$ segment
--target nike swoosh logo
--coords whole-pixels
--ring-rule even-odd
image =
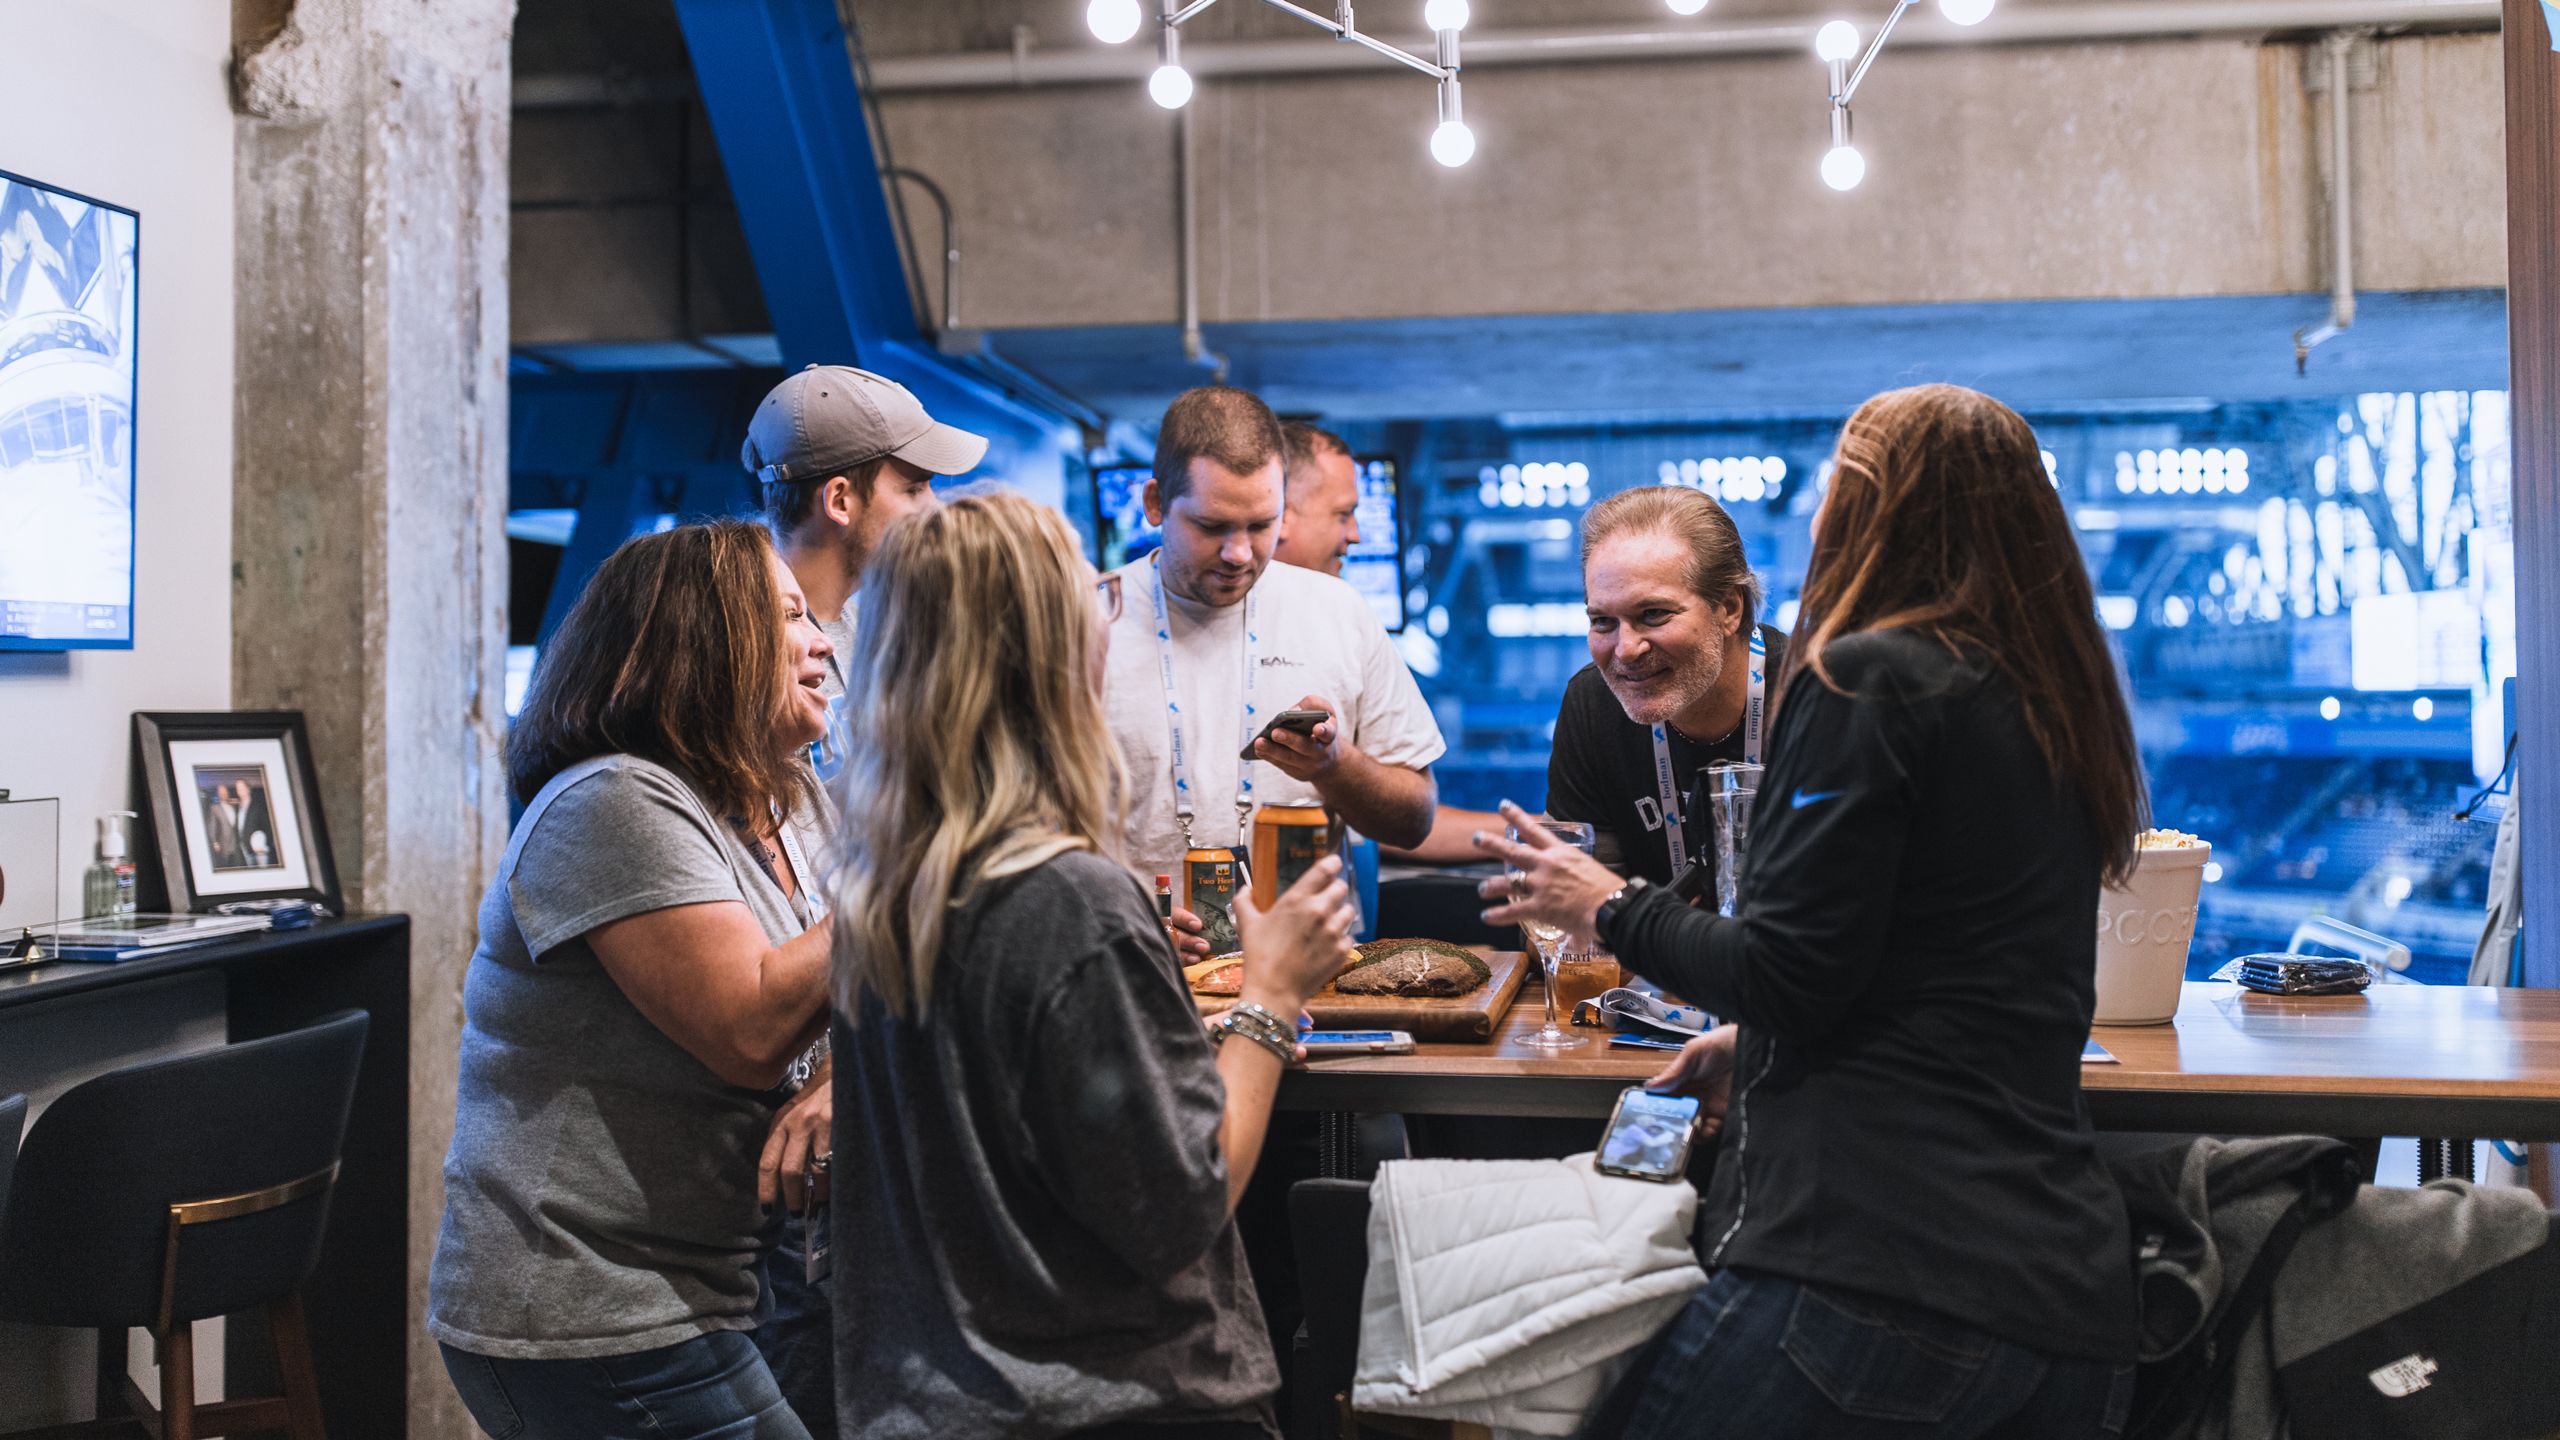
[[[1846,792],[1837,790],[1824,792],[1808,793],[1799,789],[1792,795],[1790,808],[1798,810],[1836,798]]]

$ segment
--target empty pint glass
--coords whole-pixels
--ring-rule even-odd
[[[1700,777],[1699,789],[1705,793],[1707,814],[1713,835],[1717,908],[1720,915],[1731,917],[1736,913],[1740,870],[1747,847],[1753,811],[1763,769],[1761,765],[1742,763],[1718,763],[1705,768]]]

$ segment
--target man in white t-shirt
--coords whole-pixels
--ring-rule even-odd
[[[1164,528],[1161,549],[1119,571],[1124,603],[1110,635],[1105,704],[1130,768],[1127,857],[1147,874],[1173,874],[1191,846],[1248,850],[1251,809],[1267,805],[1322,805],[1380,843],[1415,845],[1429,832],[1437,800],[1430,766],[1446,748],[1429,707],[1367,601],[1337,577],[1272,562],[1283,506],[1283,438],[1279,422],[1258,398],[1237,388],[1214,386],[1187,391],[1167,408],[1144,501],[1148,519]],[[1255,741],[1253,761],[1240,763],[1239,752],[1274,717],[1289,708],[1321,709],[1331,717],[1305,736],[1283,731]],[[1177,939],[1187,961],[1210,953],[1197,916],[1176,911]],[[1176,730],[1185,773],[1176,775]]]

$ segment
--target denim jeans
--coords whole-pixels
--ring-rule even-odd
[[[829,1211],[823,1201],[806,1217],[786,1216],[772,1242],[759,1258],[760,1298],[752,1340],[765,1359],[777,1385],[814,1440],[835,1440],[839,1433],[835,1411],[832,1307],[824,1276],[813,1282],[808,1277],[807,1254],[813,1245],[823,1251],[828,1247]]]
[[[746,1333],[717,1331],[656,1350],[593,1359],[563,1360],[500,1359],[440,1346],[449,1376],[475,1421],[492,1440],[808,1440],[808,1432],[784,1400],[766,1364]]]
[[[2122,1430],[2133,1393],[2133,1366],[2047,1356],[1907,1305],[1730,1269],[1719,1272],[1648,1346],[1585,1427],[1584,1440],[1666,1440],[1708,1433],[1788,1440],[2113,1440]]]

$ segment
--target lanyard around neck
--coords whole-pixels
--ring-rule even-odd
[[[1667,725],[1657,723],[1651,727],[1658,797],[1671,859],[1671,873],[1675,884],[1692,865],[1686,841],[1682,801],[1675,780]],[[1761,763],[1767,661],[1765,640],[1756,627],[1750,638],[1748,652],[1748,686],[1745,713],[1740,725],[1745,763],[1756,765]]]
[[[1155,558],[1153,587],[1160,676],[1167,709],[1176,812],[1186,849],[1194,848],[1195,797],[1191,781],[1184,718],[1176,688],[1167,602],[1159,550]],[[1242,752],[1255,739],[1257,664],[1256,595],[1249,589],[1243,603]],[[1240,757],[1235,801],[1238,846],[1243,845],[1253,805],[1253,760]]]

